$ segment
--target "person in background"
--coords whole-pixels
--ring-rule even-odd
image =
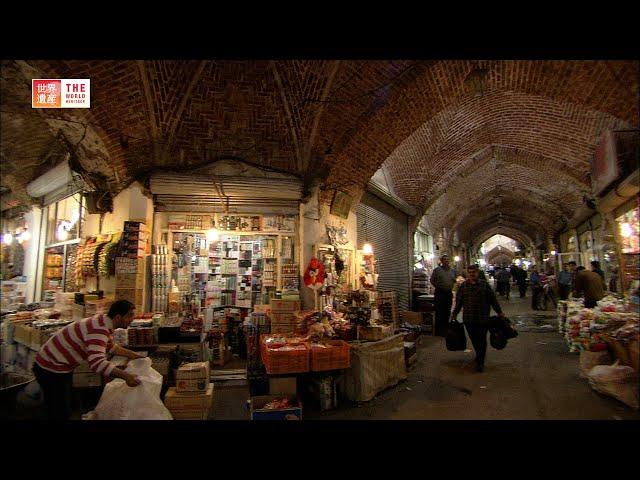
[[[453,301],[453,290],[456,280],[456,275],[454,270],[449,267],[449,256],[445,254],[440,257],[441,265],[435,268],[432,273],[430,280],[431,284],[435,287],[434,301],[435,301],[435,310],[436,335],[441,336],[446,336],[449,318]]]
[[[35,376],[42,389],[50,420],[68,420],[71,416],[72,377],[74,369],[81,363],[86,361],[92,371],[106,377],[125,379],[128,386],[134,387],[142,383],[136,376],[117,367],[106,359],[108,345],[111,354],[125,356],[131,359],[143,358],[144,356],[114,344],[112,340],[112,333],[115,328],[127,328],[134,317],[134,304],[125,300],[118,300],[111,305],[107,315],[101,314],[71,323],[57,332],[44,344],[36,355],[33,370]]]
[[[498,283],[498,292],[502,295],[506,297],[508,301],[510,294],[510,287],[511,275],[510,271],[506,268],[502,268],[496,275]]]
[[[520,298],[524,298],[526,294],[527,284],[527,274],[526,270],[520,267],[518,267],[516,279],[518,286],[519,290]]]
[[[604,282],[605,276],[604,272],[600,267],[600,263],[601,262],[594,260],[590,262],[591,266],[591,270],[601,276]]]
[[[467,269],[468,275],[467,280],[459,286],[456,296],[456,303],[450,320],[455,321],[461,309],[463,313],[463,321],[476,353],[476,371],[483,372],[487,346],[487,336],[489,324],[489,314],[492,307],[500,317],[505,317],[493,290],[487,282],[479,279],[478,274],[479,268],[475,265],[470,265]]]
[[[597,306],[597,302],[605,296],[606,290],[606,285],[603,278],[595,272],[587,270],[582,266],[581,266],[576,269],[577,273],[574,282],[574,296],[578,297],[584,295],[584,308],[593,308]]]
[[[487,280],[485,272],[480,268],[478,264],[475,264],[475,268],[476,266],[478,270],[478,278],[486,282]]]
[[[571,282],[572,288],[573,290],[573,283],[575,279],[577,267],[577,263],[574,261],[569,261],[568,264],[569,270],[572,276]]]
[[[532,267],[530,279],[531,283],[532,291],[532,303],[531,308],[534,310],[539,310],[539,298],[542,291],[541,279],[536,267]]]
[[[562,263],[562,269],[558,275],[558,282],[559,296],[561,300],[567,300],[571,292],[572,284],[572,275],[569,269],[569,265],[566,263]]]

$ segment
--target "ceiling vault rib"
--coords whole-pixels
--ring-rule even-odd
[[[168,144],[172,145],[174,135],[184,110],[189,99],[207,63],[207,60],[202,60],[198,64],[194,73],[190,80],[184,95],[183,96],[173,118],[168,134]]]
[[[299,172],[303,172],[304,164],[303,156],[301,150],[301,149],[294,125],[293,118],[290,105],[285,94],[281,78],[275,61],[271,60],[269,63],[275,82],[278,88],[283,107],[285,111],[287,121],[294,146],[297,168]]]

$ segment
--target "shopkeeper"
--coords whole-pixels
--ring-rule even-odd
[[[112,340],[112,333],[115,328],[127,328],[134,317],[134,304],[125,300],[118,300],[112,304],[107,315],[101,314],[71,323],[60,330],[45,343],[36,356],[33,371],[43,392],[50,420],[68,420],[71,415],[71,400],[73,371],[81,362],[86,361],[92,371],[107,377],[122,378],[131,388],[139,385],[140,381],[136,376],[117,367],[106,359],[107,350],[114,355],[121,355],[131,359],[142,358],[142,355],[114,344]]]
[[[456,277],[455,272],[449,267],[449,256],[445,254],[440,257],[441,265],[433,270],[430,281],[435,288],[434,303],[435,301],[435,333],[439,336],[446,336],[446,333],[453,300],[453,286],[455,285]]]

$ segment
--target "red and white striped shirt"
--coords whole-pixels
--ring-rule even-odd
[[[113,330],[112,320],[104,314],[98,314],[91,317],[71,323],[54,334],[43,346],[35,357],[35,362],[44,369],[58,373],[71,373],[82,361],[87,361],[91,370],[108,377],[116,366],[106,359],[107,348],[110,343]]]

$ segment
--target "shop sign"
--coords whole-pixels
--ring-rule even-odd
[[[351,196],[343,192],[336,191],[334,195],[332,203],[330,209],[330,213],[344,219],[348,218],[349,213],[353,200]]]
[[[90,79],[32,79],[32,108],[90,108]]]
[[[591,170],[591,174],[595,193],[599,194],[615,180],[619,177],[620,172],[617,158],[616,139],[615,135],[613,131],[608,131],[603,136],[599,144],[597,145],[595,153],[592,159]]]

